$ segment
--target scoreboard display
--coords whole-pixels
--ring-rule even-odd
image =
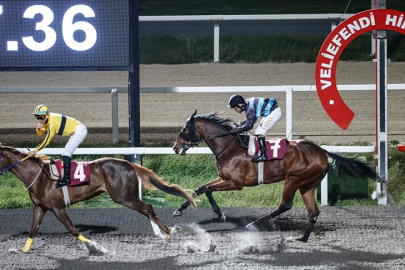
[[[127,70],[129,63],[129,7],[128,0],[0,0],[0,70]]]

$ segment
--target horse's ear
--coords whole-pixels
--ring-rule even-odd
[[[195,114],[196,116],[197,110],[194,110],[196,111],[192,114],[191,118],[194,118]]]

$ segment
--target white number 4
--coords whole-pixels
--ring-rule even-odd
[[[77,163],[77,166],[74,173],[74,177],[75,179],[79,179],[81,183],[82,182],[85,181],[86,177],[85,173],[84,172],[84,164],[82,163]]]

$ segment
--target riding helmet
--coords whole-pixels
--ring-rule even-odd
[[[235,94],[230,97],[229,102],[227,107],[233,108],[239,106],[237,105],[241,103],[244,104],[246,103],[244,98],[241,95]]]
[[[47,106],[40,104],[42,105],[38,105],[35,109],[33,114],[32,112],[32,115],[44,115],[49,113],[49,108]]]

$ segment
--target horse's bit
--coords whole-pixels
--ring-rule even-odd
[[[197,132],[194,127],[188,127],[189,131],[190,129],[192,130],[192,134],[189,133],[185,134],[182,131],[179,135],[179,137],[186,141],[188,143],[179,143],[181,144],[184,151],[186,151],[190,148],[194,146],[199,144],[199,143],[204,140],[198,139],[196,132],[197,134]]]

